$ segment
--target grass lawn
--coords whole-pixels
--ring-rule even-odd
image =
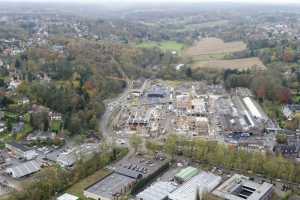
[[[144,42],[137,44],[137,47],[142,48],[152,48],[157,47],[164,51],[175,51],[180,54],[182,54],[181,53],[185,46],[183,43],[179,43],[175,41],[168,41],[158,42],[150,41],[148,42]]]
[[[83,194],[84,189],[93,184],[99,180],[100,180],[112,172],[109,171],[104,169],[100,169],[92,175],[82,180],[74,185],[66,191],[66,192],[74,195],[79,197],[80,199],[81,200],[86,200],[88,199],[84,197]]]

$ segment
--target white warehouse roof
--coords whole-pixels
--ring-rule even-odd
[[[38,171],[41,169],[41,166],[37,161],[33,160],[11,167],[10,167],[6,169],[6,173],[10,174],[13,178],[19,178],[23,177],[27,175],[29,175]]]
[[[137,195],[137,199],[150,200],[163,200],[167,198],[170,193],[174,191],[177,187],[170,182],[156,182],[156,183],[152,185]]]
[[[245,97],[243,100],[245,104],[251,113],[252,115],[253,116],[257,118],[263,119],[264,117],[259,110],[253,101],[250,97]]]
[[[73,195],[66,193],[57,198],[57,200],[79,200],[79,198]]]
[[[221,181],[221,177],[219,176],[214,175],[214,174],[202,171],[201,173],[196,176],[195,175],[192,179],[185,183],[180,187],[169,195],[169,199],[174,200],[194,200],[196,195],[197,188],[198,188],[200,193],[203,192],[209,192],[213,190]]]

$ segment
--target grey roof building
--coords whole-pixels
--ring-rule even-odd
[[[196,197],[197,188],[201,194],[205,192],[209,192],[213,190],[221,181],[221,177],[208,172],[202,171],[191,179],[183,184],[176,190],[169,195],[168,194],[168,198],[171,200],[192,200]]]
[[[144,178],[143,177],[144,173],[142,168],[140,168],[137,166],[132,166],[130,169],[125,167],[119,167],[115,169],[115,172],[120,174],[126,176],[136,179]]]
[[[9,142],[11,143],[6,143],[6,148],[8,149],[15,154],[16,157],[21,158],[25,158],[27,160],[31,160],[38,156],[37,155],[36,151],[33,149],[31,149],[19,143],[13,142]]]
[[[101,199],[102,200],[112,200],[116,199],[120,196],[128,191],[132,186],[135,182],[135,179],[130,177],[125,176],[117,173],[113,173],[102,180],[96,183],[90,187],[84,190],[84,195],[85,197],[97,200]]]
[[[37,161],[33,160],[11,167],[10,167],[6,169],[6,173],[10,175],[14,178],[20,178],[34,173],[39,171],[41,168],[41,166]]]
[[[245,176],[237,174],[236,174],[226,181],[220,186],[215,190],[214,189],[213,194],[223,199],[230,200],[267,200],[271,199],[272,194],[273,190],[273,185],[265,182],[262,184],[257,183],[249,180],[249,178]]]
[[[62,195],[57,198],[57,200],[79,200],[79,197],[66,193]]]
[[[137,200],[165,200],[171,192],[173,192],[177,187],[173,184],[170,182],[157,182],[152,185],[137,195]]]

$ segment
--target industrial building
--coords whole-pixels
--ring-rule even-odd
[[[79,200],[79,197],[66,193],[62,195],[57,198],[57,200]]]
[[[163,104],[168,103],[170,99],[169,96],[170,95],[168,89],[163,86],[159,85],[153,85],[146,93],[146,100],[147,104]]]
[[[37,161],[33,160],[18,165],[7,168],[5,172],[14,178],[21,178],[28,175],[32,174],[39,171],[41,168],[41,166]]]
[[[205,192],[211,192],[214,188],[218,186],[218,185],[221,181],[221,177],[207,172],[202,171],[191,179],[183,184],[176,190],[167,197],[171,200],[191,200],[195,199],[196,193],[198,188],[200,193],[202,194]]]
[[[244,99],[243,97],[243,101],[246,106],[254,118],[264,120],[264,121],[268,120],[268,118],[264,112],[263,112],[261,108],[253,99],[249,97],[245,97]]]
[[[71,150],[68,150],[70,151],[60,153],[57,158],[56,161],[61,167],[70,167],[74,165],[77,160],[75,153]]]
[[[144,178],[146,178],[154,174],[159,170],[160,170],[162,166],[168,163],[168,161],[154,160],[146,160],[143,158],[138,158],[134,157],[126,160],[121,160],[112,167],[110,169],[114,172],[105,178],[99,181],[90,187],[84,190],[85,197],[97,200],[101,199],[102,200],[116,200],[122,195],[128,192],[136,182]]]
[[[262,184],[257,183],[253,181],[249,180],[249,178],[245,176],[237,174],[236,174],[226,181],[220,186],[215,190],[213,192],[214,195],[223,199],[230,200],[269,200],[271,197],[273,190],[273,185],[265,182]]]
[[[192,167],[189,167],[182,169],[180,172],[175,175],[175,180],[179,182],[180,183],[186,182],[199,173],[199,170],[196,168]]]
[[[265,127],[272,127],[272,126],[268,117],[257,102],[250,97],[236,96],[232,96],[231,98],[227,97],[222,97],[216,100],[216,111],[217,111],[215,116],[216,120],[216,124],[220,129],[221,132],[226,134],[231,133],[250,133],[257,134],[262,133]]]
[[[14,142],[9,142],[11,143],[6,143],[6,148],[10,150],[17,158],[21,158],[23,159],[30,160],[34,159],[38,155],[35,150],[29,148],[21,144]]]
[[[172,192],[178,187],[173,184],[174,183],[168,182],[157,182],[152,185],[137,195],[136,199],[139,200],[163,200],[167,199],[168,195]]]
[[[84,197],[89,198],[97,200],[101,199],[102,200],[116,200],[123,194],[124,194],[129,191],[136,181],[136,179],[116,173],[113,173],[102,180],[96,183],[90,187],[84,190]]]

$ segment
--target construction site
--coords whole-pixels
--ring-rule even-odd
[[[199,137],[216,140],[239,146],[240,143],[243,148],[256,149],[264,148],[264,135],[267,130],[276,130],[276,125],[269,118],[254,98],[250,90],[245,88],[238,88],[231,91],[227,91],[220,85],[209,85],[204,82],[169,82],[158,80],[148,80],[139,88],[135,88],[130,91],[127,97],[126,101],[122,102],[121,108],[114,114],[111,126],[118,137],[125,141],[134,133],[146,138],[163,139],[169,134],[178,134],[190,138]]]

